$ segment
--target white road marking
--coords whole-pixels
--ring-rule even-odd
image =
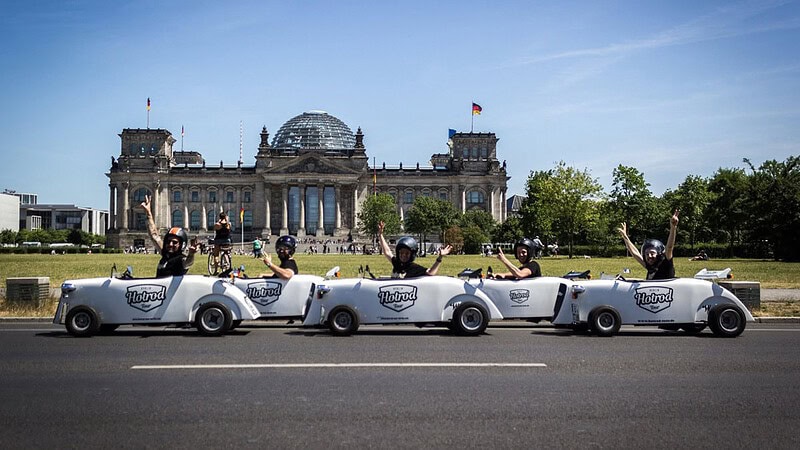
[[[440,367],[461,368],[504,367],[520,367],[524,368],[533,367],[548,367],[543,363],[289,363],[287,364],[217,364],[195,365],[138,365],[130,367],[133,370],[156,370],[179,369],[240,369],[263,368],[399,368]]]

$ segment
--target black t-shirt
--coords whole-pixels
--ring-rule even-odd
[[[221,224],[221,228],[215,231],[215,236],[214,241],[223,241],[230,242],[231,229],[229,223],[225,224]]]
[[[159,278],[171,276],[183,276],[188,270],[183,267],[184,256],[181,252],[177,254],[163,254],[161,259],[158,264],[157,268],[156,277]]]
[[[293,274],[298,274],[299,272],[298,267],[295,260],[291,259],[285,259],[287,260],[282,260],[280,265],[279,266],[280,268],[285,269],[290,269],[295,273]]]
[[[410,278],[423,276],[427,275],[427,269],[421,265],[411,262],[404,264],[400,262],[397,256],[394,256],[391,261],[393,273],[392,278]]]
[[[526,277],[527,278],[542,277],[541,270],[539,264],[535,261],[532,260],[527,263],[522,265],[517,269],[523,270],[521,269],[527,268],[530,270],[531,274]]]
[[[675,278],[675,271],[673,261],[672,259],[663,259],[661,263],[656,266],[647,266],[647,280],[655,280],[668,279]]]

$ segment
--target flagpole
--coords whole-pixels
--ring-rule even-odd
[[[149,124],[150,106],[150,99],[148,96],[147,100],[147,104],[146,108],[147,112],[146,128],[149,129]]]
[[[377,186],[376,163],[375,156],[373,156],[373,195],[376,196],[377,194]]]

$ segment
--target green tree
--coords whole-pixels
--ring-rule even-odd
[[[607,220],[607,232],[612,236],[616,236],[616,229],[621,222],[626,222],[629,231],[629,235],[634,242],[643,240],[645,236],[654,226],[657,215],[656,208],[656,201],[649,188],[650,184],[645,181],[644,174],[635,168],[620,165],[613,170],[612,189],[605,210],[604,216]]]
[[[450,202],[425,196],[420,196],[415,199],[405,219],[405,228],[407,232],[423,235],[435,233],[442,239],[442,232],[457,223],[459,215],[458,213]]]
[[[385,227],[384,232],[387,234],[396,234],[401,231],[400,222],[400,218],[396,211],[397,209],[394,198],[388,194],[381,193],[376,195],[370,196],[362,203],[361,208],[357,216],[358,220],[358,229],[362,233],[373,236],[377,236],[379,222],[385,222]]]
[[[465,213],[459,218],[459,224],[462,228],[466,228],[470,226],[476,226],[487,236],[491,236],[497,226],[497,222],[494,219],[491,214],[484,210],[476,209],[465,211]]]
[[[489,240],[489,235],[486,233],[479,227],[475,225],[469,225],[463,228],[462,227],[463,243],[463,252],[469,254],[481,254],[482,244]]]
[[[492,238],[493,242],[498,242],[502,243],[504,242],[511,243],[515,242],[524,236],[520,220],[518,217],[508,217],[506,221],[496,227]]]
[[[5,244],[15,244],[18,233],[13,231],[9,229],[5,229],[0,232],[0,243]]]
[[[464,238],[461,227],[454,225],[443,231],[443,235],[442,240],[444,245],[450,245],[453,247],[452,254],[460,254],[463,250],[464,242]]]
[[[728,257],[734,257],[734,246],[737,242],[741,242],[741,232],[747,220],[748,214],[746,206],[746,198],[749,187],[749,178],[742,169],[726,169],[720,168],[709,181],[708,189],[710,194],[710,200],[705,215],[712,230],[718,230],[728,244]]]
[[[522,217],[523,229],[528,236],[537,234],[543,237],[553,236],[562,241],[568,243],[568,254],[572,257],[572,248],[578,236],[585,235],[593,227],[599,216],[603,193],[602,188],[596,179],[592,178],[587,168],[581,171],[567,165],[562,161],[551,171],[533,173],[528,180],[526,193],[527,197],[520,211]],[[526,228],[527,223],[533,224],[535,228]]]
[[[661,211],[664,237],[668,234],[669,226],[669,218],[672,214],[674,209],[680,209],[680,224],[678,230],[679,235],[688,236],[689,247],[693,249],[696,241],[705,240],[710,234],[704,214],[708,207],[711,197],[708,188],[708,181],[698,176],[688,175],[675,191],[666,191],[663,198],[669,207],[666,211]]]
[[[775,259],[787,261],[800,261],[800,156],[790,156],[785,162],[765,161],[757,171],[749,161],[745,160],[754,171],[750,179],[750,188],[745,203],[750,215],[751,240],[765,242],[772,250]]]

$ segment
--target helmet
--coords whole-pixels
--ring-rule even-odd
[[[181,243],[180,248],[182,252],[184,250],[188,241],[188,235],[184,229],[180,227],[171,227],[167,232],[164,237],[164,248],[166,248],[166,243],[173,237],[178,238]]]
[[[536,246],[533,241],[528,238],[524,237],[517,242],[514,247],[514,252],[516,256],[517,250],[520,246],[526,247],[528,251],[527,258],[525,261],[522,261],[523,264],[528,263],[533,256]]]
[[[294,237],[287,235],[280,237],[276,242],[275,246],[276,250],[281,246],[289,248],[289,254],[290,256],[294,254],[296,249],[297,243],[296,239]]]
[[[411,252],[411,256],[408,262],[412,262],[417,254],[418,249],[418,245],[416,240],[412,237],[408,236],[404,236],[397,241],[396,248],[396,252],[403,248],[407,249]]]
[[[644,259],[647,251],[651,249],[655,249],[657,254],[657,263],[658,265],[665,256],[665,248],[664,244],[660,241],[656,239],[646,239],[641,247],[641,255]]]

